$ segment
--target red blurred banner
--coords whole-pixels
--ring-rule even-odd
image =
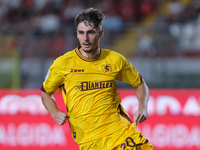
[[[69,123],[62,126],[55,123],[53,119],[45,109],[42,104],[40,96],[40,90],[0,90],[0,150],[23,150],[27,149],[32,150],[52,150],[57,149],[62,150],[78,150],[78,145],[73,140],[70,133]],[[150,141],[153,145],[155,150],[187,150],[191,149],[196,150],[200,149],[200,90],[194,89],[150,89],[150,95],[148,111],[149,115],[147,120],[143,123],[138,125],[137,129],[141,131]],[[125,109],[130,115],[132,119],[135,112],[138,106],[135,89],[120,89],[119,92],[122,100],[122,104]],[[60,110],[66,111],[60,92],[54,94],[54,96]]]

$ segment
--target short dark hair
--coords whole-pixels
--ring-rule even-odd
[[[99,27],[100,28],[102,27],[103,19],[105,18],[104,14],[97,9],[91,8],[89,8],[85,10],[81,10],[83,11],[79,13],[75,18],[75,24],[77,28],[79,26],[77,25],[81,22],[84,22],[89,25],[91,25],[88,23],[93,23],[95,27]]]

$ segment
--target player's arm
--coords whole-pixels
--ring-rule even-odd
[[[148,113],[147,111],[148,107],[149,94],[149,90],[148,87],[143,79],[142,78],[141,84],[137,87],[136,88],[136,93],[139,104],[138,108],[135,114],[134,115],[134,122],[137,126],[137,122],[140,123],[141,123],[147,119]]]
[[[43,91],[42,90],[41,95],[42,102],[47,111],[49,112],[55,121],[56,122],[61,125],[62,125],[66,122],[66,118],[68,121],[69,117],[67,114],[67,113],[64,112],[59,110],[56,103],[54,98],[53,95],[54,94],[47,93]]]

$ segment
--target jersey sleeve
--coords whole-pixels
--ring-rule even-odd
[[[65,75],[64,66],[62,62],[62,58],[59,58],[54,61],[54,62],[50,67],[46,76],[45,80],[42,85],[41,90],[46,92],[49,93],[53,93],[58,91],[63,83],[64,83],[64,77]]]
[[[128,83],[134,87],[138,87],[136,86],[140,85],[141,81],[142,81],[142,77],[132,64],[125,58],[122,55],[120,62],[120,69],[118,74],[116,78],[119,82],[120,81]]]

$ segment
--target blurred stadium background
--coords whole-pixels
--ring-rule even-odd
[[[200,98],[199,94],[200,82],[200,0],[0,0],[0,103],[0,120],[0,131],[6,131],[0,133],[0,149],[15,149],[11,142],[11,147],[7,147],[3,136],[11,137],[14,130],[21,126],[20,117],[22,122],[24,121],[23,110],[25,107],[21,108],[21,102],[27,98],[29,94],[34,93],[38,96],[33,98],[40,99],[39,94],[39,89],[44,79],[48,69],[54,59],[78,46],[78,41],[76,37],[76,29],[74,23],[74,17],[83,9],[91,7],[100,9],[106,16],[103,26],[105,34],[101,41],[101,48],[107,48],[118,52],[122,54],[133,64],[143,77],[152,91],[149,122],[144,125],[144,132],[152,131],[152,137],[155,130],[155,145],[158,150],[160,145],[156,145],[156,139],[163,139],[163,133],[158,136],[156,134],[164,128],[168,134],[163,140],[169,142],[160,149],[166,150],[171,148],[168,145],[173,134],[177,131],[177,139],[183,139],[181,146],[172,143],[172,149],[191,148],[200,148],[200,141],[195,139],[199,139],[200,135],[200,128],[196,117],[200,116]],[[3,107],[3,100],[5,100],[5,96],[13,93],[20,96],[27,96],[19,100],[20,104],[16,104],[17,108],[9,106],[9,110]],[[186,129],[188,134],[185,135],[195,141],[194,145],[190,144],[184,145],[184,140],[182,134],[182,129]],[[36,118],[32,114],[33,122],[29,121],[31,129],[36,130],[36,127],[41,127],[39,123],[31,126],[31,123],[43,121],[47,119],[40,117]],[[128,84],[117,82],[117,86],[121,89],[131,88]],[[128,107],[130,102],[125,96],[126,91],[122,91],[122,97],[127,99],[123,103]],[[18,119],[10,123],[12,116],[18,111]],[[158,96],[159,94],[170,95],[164,98]],[[182,112],[177,119],[177,109]],[[49,115],[48,123],[54,125]],[[11,91],[13,89],[20,89],[18,93]],[[186,122],[191,114],[190,123]],[[7,140],[7,146],[9,146],[11,140]],[[21,150],[26,142],[21,143]],[[179,89],[191,89],[184,91],[179,91]],[[165,108],[164,107],[166,103],[166,112],[162,112]],[[37,148],[33,146],[28,149],[34,149]],[[27,108],[27,113],[32,110]],[[44,148],[44,144],[38,148]],[[179,133],[180,126],[183,127]],[[50,145],[48,149],[54,148]],[[4,89],[11,90],[5,92]],[[7,119],[3,116],[7,114]],[[50,131],[54,133],[54,128]],[[175,89],[168,91],[166,89]],[[150,131],[149,125],[152,127]],[[163,120],[163,113],[165,115]],[[166,99],[169,103],[165,102]]]
[[[74,17],[83,9],[90,7],[98,8],[107,15],[104,23],[105,35],[101,41],[101,47],[111,49],[120,53],[130,60],[143,76],[150,88],[200,88],[200,80],[198,80],[200,73],[200,17],[199,13],[200,7],[200,2],[197,0],[111,0],[99,0],[95,1],[91,0],[16,0],[9,1],[5,0],[0,0],[0,88],[39,88],[43,81],[49,67],[55,58],[70,50],[74,49],[78,44],[74,24]],[[130,87],[125,84],[119,83],[119,87]]]

